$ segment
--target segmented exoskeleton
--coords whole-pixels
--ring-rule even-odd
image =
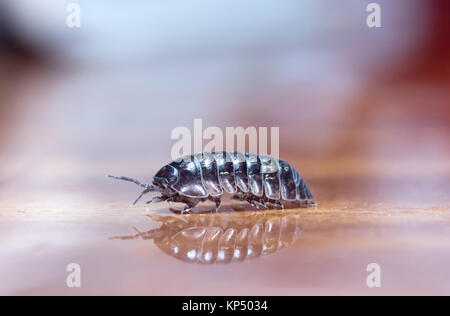
[[[165,201],[170,202],[180,202],[186,204],[182,212],[189,211],[202,201],[210,200],[215,202],[217,210],[220,206],[223,193],[231,194],[233,200],[247,201],[255,207],[273,208],[278,207],[283,208],[287,205],[298,206],[315,205],[314,198],[301,175],[288,163],[270,156],[236,152],[215,152],[197,154],[183,157],[161,168],[154,177],[152,184],[147,184],[133,178],[108,176],[112,178],[132,182],[145,189],[134,203],[138,202],[143,195],[150,192],[160,192],[160,196],[152,198],[147,204]]]

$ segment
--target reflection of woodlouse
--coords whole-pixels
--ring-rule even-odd
[[[110,177],[135,183],[145,189],[138,198],[135,203],[145,194],[151,192],[160,192],[161,196],[155,197],[147,203],[164,201],[185,203],[184,211],[189,211],[201,201],[210,200],[216,202],[216,210],[220,205],[222,196],[224,192],[231,194],[234,200],[247,201],[257,208],[279,207],[284,208],[286,203],[292,204],[296,206],[314,204],[314,198],[305,182],[298,172],[287,162],[268,156],[237,152],[214,152],[193,155],[174,161],[160,169],[154,177],[152,184],[145,184],[138,180],[127,177]]]
[[[136,236],[122,237],[116,237],[111,239],[128,239],[141,238],[145,240],[152,240],[164,252],[185,262],[206,264],[238,262],[274,253],[288,246],[297,241],[301,234],[301,228],[300,215],[296,214],[272,215],[266,215],[259,218],[253,216],[223,216],[214,218],[213,216],[193,214],[185,217],[185,221],[179,217],[154,215],[149,218],[162,223],[162,227],[146,232],[138,232]]]

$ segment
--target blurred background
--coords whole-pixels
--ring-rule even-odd
[[[77,0],[4,0],[0,2],[0,261],[0,294],[167,294],[190,295],[350,294],[450,294],[448,278],[450,222],[450,0],[380,0],[382,28],[370,28],[366,25],[368,0],[187,1],[183,0]],[[305,223],[304,236],[278,254],[231,266],[188,265],[163,253],[150,241],[109,241],[109,237],[133,234],[132,225],[143,231],[153,228],[144,214],[161,214],[167,205],[130,207],[138,192],[138,187],[106,179],[105,174],[129,175],[149,182],[153,174],[171,159],[171,130],[182,125],[192,129],[194,118],[201,118],[204,126],[280,127],[280,157],[292,163],[303,175],[320,205],[311,209],[289,210]],[[371,262],[383,265],[383,292],[366,287],[366,265]],[[78,262],[83,268],[83,288],[79,290],[65,287],[67,263]],[[67,27],[67,6],[74,1],[81,7],[81,28]],[[230,215],[239,222],[240,212],[215,214],[219,222]]]
[[[69,203],[76,196],[95,201],[101,194],[112,196],[103,174],[114,173],[138,176],[148,180],[159,167],[170,160],[170,150],[175,141],[170,139],[170,131],[177,126],[193,127],[194,118],[203,118],[203,126],[280,126],[280,157],[291,161],[312,183],[312,188],[324,198],[341,197],[345,200],[363,190],[367,197],[413,199],[425,201],[448,199],[447,195],[435,192],[448,187],[449,165],[450,93],[450,3],[444,0],[414,0],[380,1],[382,28],[369,28],[366,24],[368,1],[353,0],[339,1],[310,0],[254,1],[86,1],[75,1],[81,6],[81,28],[70,28],[66,25],[68,1],[47,0],[43,1],[18,0],[0,2],[0,194],[2,203],[22,201],[52,201],[64,195]],[[360,179],[362,173],[373,176],[370,181]]]

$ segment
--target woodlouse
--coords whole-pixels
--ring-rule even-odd
[[[208,200],[215,202],[217,211],[220,206],[222,196],[224,192],[232,195],[233,200],[246,201],[255,207],[274,208],[278,207],[283,208],[288,204],[294,206],[302,206],[315,205],[314,198],[302,176],[287,162],[265,155],[258,155],[250,153],[228,152],[221,152],[203,153],[186,156],[163,167],[154,176],[152,184],[147,184],[133,178],[120,176],[120,177],[108,175],[112,178],[132,182],[144,188],[144,190],[133,204],[138,202],[144,194],[151,192],[160,192],[160,196],[152,198],[147,204],[165,201],[185,203],[184,212],[189,211],[200,202]]]

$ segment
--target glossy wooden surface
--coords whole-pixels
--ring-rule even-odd
[[[210,213],[211,204],[202,205],[195,210],[199,214],[181,215],[171,214],[165,204],[132,207],[129,203],[139,191],[134,185],[118,183],[99,177],[83,186],[42,188],[26,197],[18,191],[21,181],[2,188],[3,200],[0,211],[1,260],[0,265],[0,294],[52,294],[75,295],[79,294],[246,295],[355,294],[373,295],[389,294],[450,294],[450,216],[448,162],[440,161],[428,170],[428,175],[420,172],[405,172],[407,167],[392,161],[373,167],[365,160],[337,160],[333,163],[324,161],[294,161],[293,165],[306,165],[305,174],[319,203],[317,207],[294,210],[257,211],[246,206],[227,203],[219,214]],[[185,223],[185,227],[222,227],[222,233],[232,226],[238,231],[262,222],[262,231],[253,239],[264,238],[258,245],[263,247],[271,228],[264,224],[270,219],[279,225],[283,216],[296,216],[299,227],[294,238],[282,247],[255,255],[251,259],[227,263],[189,263],[161,249],[153,240],[142,235],[126,239],[109,239],[137,235],[133,227],[142,232],[158,228],[163,220],[169,216]],[[74,261],[82,266],[82,288],[72,290],[66,286],[66,266]],[[382,288],[367,288],[367,265],[371,263],[377,263],[381,266]],[[193,245],[189,238],[178,239],[180,247],[188,248]],[[204,250],[218,248],[213,239],[212,245],[203,245]]]

